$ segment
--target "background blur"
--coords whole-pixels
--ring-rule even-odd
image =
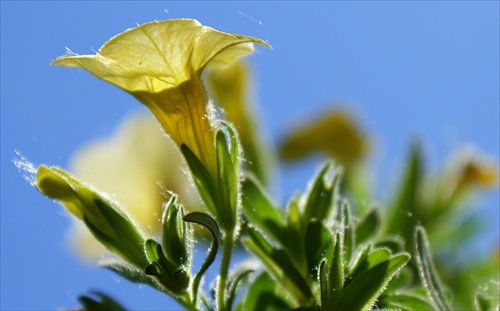
[[[443,165],[447,155],[458,146],[469,143],[499,160],[499,84],[499,2],[431,1],[409,2],[202,2],[35,2],[1,1],[1,310],[35,310],[77,307],[76,296],[96,288],[115,297],[127,307],[133,309],[155,309],[176,308],[170,300],[148,288],[128,283],[107,270],[84,265],[66,248],[65,234],[70,221],[62,208],[44,197],[32,188],[13,164],[17,151],[34,163],[65,166],[74,151],[89,140],[110,135],[113,129],[128,113],[145,109],[129,95],[81,70],[50,67],[48,62],[66,52],[65,46],[80,54],[90,54],[112,36],[147,21],[181,17],[198,19],[202,23],[223,31],[255,36],[267,40],[273,47],[273,51],[259,47],[251,57],[262,123],[276,144],[288,128],[307,118],[316,116],[324,108],[340,102],[349,106],[373,141],[369,164],[370,178],[375,179],[373,199],[382,202],[390,194],[406,156],[411,139],[418,138],[423,142],[427,167],[432,169]],[[314,157],[295,165],[281,165],[276,182],[275,200],[283,202],[297,190],[302,190],[322,159]],[[499,243],[499,193],[497,189],[487,193],[476,202],[474,211],[484,220],[485,235],[475,253],[480,255]]]

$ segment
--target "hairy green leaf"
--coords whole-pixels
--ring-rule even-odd
[[[79,296],[78,299],[83,306],[86,311],[125,311],[126,309],[121,305],[113,299],[107,295],[97,291],[92,291],[90,294],[93,296]]]
[[[417,226],[415,229],[414,240],[415,238],[415,256],[422,285],[426,290],[436,309],[445,310],[450,310],[450,308],[446,301],[441,283],[433,262],[429,247],[429,245],[425,230],[422,226]]]
[[[356,245],[358,245],[374,237],[378,232],[380,228],[381,224],[381,217],[379,212],[377,208],[373,208],[361,219],[356,227],[355,233],[355,237]]]
[[[242,207],[244,214],[252,224],[254,224],[271,237],[278,241],[284,246],[284,237],[285,225],[283,219],[283,213],[271,203],[261,186],[259,184],[257,180],[250,175],[246,175],[242,183]]]
[[[332,303],[336,310],[369,310],[379,296],[383,291],[386,285],[399,270],[409,261],[410,257],[409,255],[404,253],[392,257],[388,260],[379,263],[355,278],[346,286],[337,300]]]

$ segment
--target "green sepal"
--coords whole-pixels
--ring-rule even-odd
[[[107,249],[116,255],[122,258],[141,269],[148,264],[144,254],[143,247],[145,239],[141,230],[127,214],[116,204],[95,191],[65,171],[57,167],[47,167],[42,165],[38,167],[36,175],[36,181],[35,185],[40,192],[53,199],[59,200],[66,208],[71,213],[85,223],[95,238]]]
[[[191,150],[187,145],[183,144],[180,147],[182,153],[190,170],[193,181],[199,193],[201,198],[210,212],[215,216],[218,217],[218,211],[217,206],[220,204],[217,199],[217,191],[215,181],[203,164]]]
[[[383,291],[386,285],[401,268],[409,261],[410,257],[408,254],[402,253],[403,254],[396,255],[378,264],[356,277],[346,286],[337,300],[331,303],[335,310],[369,310]]]
[[[366,213],[366,214],[358,223],[355,230],[355,240],[356,246],[366,241],[374,238],[377,234],[381,226],[381,217],[379,212],[377,208],[373,208]]]
[[[337,184],[340,179],[340,175],[336,170],[333,162],[327,161],[317,174],[310,186],[306,194],[305,205],[303,215],[304,219],[307,221],[314,219],[323,220],[327,221],[333,213],[336,194],[337,190]]]
[[[152,276],[168,290],[173,293],[179,295],[183,293],[188,288],[190,277],[187,271],[185,271],[183,266],[176,265],[167,259],[162,249],[161,245],[152,239],[148,239],[144,246],[146,255],[150,263],[144,269],[144,273]]]
[[[107,295],[103,293],[96,291],[91,291],[89,295],[83,295],[78,297],[79,302],[81,303],[85,311],[101,311],[105,310],[114,311],[126,311],[126,308],[125,308],[113,299]]]
[[[218,130],[216,134],[216,147],[217,169],[217,183],[220,194],[221,200],[219,200],[220,205],[216,206],[219,217],[219,225],[224,229],[231,229],[235,228],[237,221],[237,215],[239,183],[239,161],[237,155],[235,156],[230,153],[226,140],[226,136],[223,130]],[[237,145],[231,148],[238,150]],[[235,135],[233,131],[231,135]],[[236,163],[232,161],[236,159]]]
[[[184,213],[183,207],[177,203],[177,196],[173,195],[165,205],[163,215],[162,245],[166,256],[174,265],[181,266],[188,266],[191,257],[192,241],[189,224],[183,221]]]
[[[421,226],[416,226],[414,235],[415,245],[415,257],[422,285],[433,303],[435,308],[441,310],[451,310],[446,300],[443,289],[433,262],[425,229]]]
[[[245,246],[253,253],[257,256],[278,281],[282,284],[284,288],[290,292],[292,296],[296,298],[301,305],[310,303],[313,297],[311,290],[307,282],[292,261],[289,255],[282,249],[271,245],[256,229],[249,227],[248,230],[248,236],[244,237],[242,241]]]
[[[216,221],[209,215],[204,213],[198,212],[194,212],[184,216],[183,219],[184,221],[198,224],[203,226],[208,229],[212,236],[213,237],[211,245],[208,251],[204,261],[201,266],[199,270],[196,274],[193,279],[192,286],[192,291],[195,303],[197,298],[198,294],[199,285],[202,277],[206,271],[214,261],[218,250],[218,246],[222,239],[220,230]]]
[[[262,187],[256,179],[251,175],[246,175],[242,183],[242,207],[243,213],[248,219],[250,223],[254,224],[269,236],[280,242],[283,245],[285,245],[285,231],[284,216],[282,211],[270,202]]]

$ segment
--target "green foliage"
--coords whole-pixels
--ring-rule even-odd
[[[284,207],[274,204],[261,181],[242,166],[245,153],[240,144],[235,126],[222,120],[211,120],[209,132],[200,134],[196,126],[168,134],[176,138],[195,186],[206,210],[187,213],[175,193],[164,205],[160,236],[146,238],[139,226],[121,207],[60,168],[39,166],[35,186],[41,193],[60,202],[89,228],[96,239],[119,258],[101,264],[132,282],[146,284],[170,296],[186,309],[231,310],[451,310],[455,303],[450,294],[462,294],[459,283],[446,284],[442,258],[432,255],[431,243],[441,230],[451,231],[454,226],[446,224],[441,229],[435,224],[456,212],[462,193],[472,181],[482,179],[475,166],[469,166],[466,174],[456,181],[450,195],[428,190],[428,178],[419,144],[412,145],[403,177],[386,210],[371,207],[362,215],[355,215],[364,209],[349,203],[366,200],[359,190],[362,183],[351,173],[362,152],[356,152],[356,161],[347,161],[347,153],[343,152],[343,162],[350,165],[345,174],[349,182],[343,183],[342,169],[335,160],[327,160],[308,184],[307,190],[292,197]],[[227,54],[218,50],[213,53],[205,48],[202,52],[209,55],[195,75],[190,63],[186,65],[193,77],[186,75],[182,79],[197,79],[207,62],[214,58],[223,63],[228,59],[215,57],[220,53],[229,58],[250,51],[250,42],[263,42],[249,37],[230,35],[223,47],[228,49],[242,43],[246,44]],[[183,82],[179,86],[167,83],[167,88],[173,88],[183,94],[182,101],[197,109],[201,105],[201,119],[190,120],[200,113],[189,110],[184,117],[195,123],[208,127],[205,112],[205,97],[199,94],[204,89],[192,88]],[[193,273],[192,256],[192,243],[202,243],[192,229],[193,223],[209,230],[211,241],[205,259],[197,272]],[[468,286],[469,306],[481,310],[499,309],[498,295]],[[103,294],[95,292],[97,299],[87,296],[78,298],[86,310],[125,310],[122,306]],[[207,270],[215,261],[221,247],[219,274],[209,294],[200,286]],[[241,246],[258,264],[239,263],[233,270],[229,269],[235,244]],[[196,26],[189,30],[194,43],[203,39],[206,48],[219,41],[206,34],[215,31],[207,28],[198,35]],[[170,110],[147,101],[147,107],[159,108],[163,129],[174,129]],[[155,92],[145,95],[134,88],[132,81],[127,90],[143,99],[159,97]],[[175,26],[175,22],[146,25],[152,27]],[[94,67],[99,73],[107,77],[105,65]],[[491,279],[495,265],[490,264],[486,274]],[[114,45],[122,40],[135,49],[128,39],[119,36]],[[471,234],[464,234],[455,240],[460,243]],[[184,20],[177,23],[198,25],[197,22]],[[143,32],[130,31],[129,35],[143,36]],[[121,81],[121,73],[115,73],[112,78]],[[332,153],[338,155],[340,146],[334,146]],[[208,146],[205,154],[199,150],[200,146]],[[464,305],[462,298],[457,300],[458,308]],[[363,144],[361,137],[356,136],[358,145]],[[196,53],[196,47],[191,47],[187,52]],[[177,98],[168,98],[169,103],[176,102]],[[182,27],[174,29],[182,34]]]

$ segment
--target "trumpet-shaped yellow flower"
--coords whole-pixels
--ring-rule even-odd
[[[134,218],[144,231],[151,235],[157,234],[161,226],[162,204],[168,201],[169,195],[165,190],[171,191],[179,195],[179,199],[188,209],[193,210],[200,204],[199,198],[186,172],[187,168],[178,149],[173,141],[166,136],[154,118],[143,114],[132,114],[120,124],[112,137],[93,141],[80,149],[74,154],[69,168],[79,179],[83,180],[103,192],[108,194],[130,215]],[[76,221],[70,232],[70,244],[83,258],[93,261],[101,256],[104,250],[81,223]]]
[[[147,23],[125,31],[109,40],[101,47],[96,55],[70,55],[59,57],[51,62],[55,65],[84,68],[94,75],[127,91],[149,108],[159,121],[166,132],[179,145],[186,144],[215,177],[215,160],[214,137],[207,109],[207,95],[201,81],[201,74],[207,66],[216,67],[230,64],[236,59],[253,51],[253,43],[267,45],[264,41],[251,37],[225,33],[201,25],[197,20],[183,19]]]
[[[285,160],[290,161],[302,158],[310,154],[319,152],[331,157],[336,161],[343,165],[348,167],[362,158],[365,154],[367,150],[367,140],[351,116],[346,111],[340,110],[335,110],[324,114],[319,118],[303,126],[297,128],[287,134],[280,148],[280,156]]]

